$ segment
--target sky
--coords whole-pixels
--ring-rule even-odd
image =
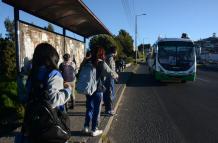
[[[82,0],[89,8],[104,24],[109,30],[113,34],[117,35],[120,29],[126,30],[134,39],[135,33],[135,16],[145,13],[147,14],[143,16],[137,16],[137,24],[138,34],[137,43],[149,43],[153,44],[157,40],[158,36],[172,38],[180,37],[183,32],[187,33],[192,40],[197,40],[205,38],[211,37],[214,32],[218,34],[218,0]],[[0,32],[4,36],[5,34],[4,21],[6,17],[13,19],[13,8],[10,6],[5,4],[0,1]],[[20,15],[20,19],[26,21],[35,23],[39,26],[45,27],[48,23],[48,22],[42,20],[34,17],[22,12]],[[55,27],[55,32],[62,32],[61,28]],[[76,35],[69,32],[67,34],[72,37],[76,38]]]

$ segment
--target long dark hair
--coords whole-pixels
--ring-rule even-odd
[[[59,56],[55,48],[51,45],[47,43],[41,43],[37,45],[34,51],[32,62],[32,67],[31,74],[32,76],[36,76],[38,72],[40,67],[42,66],[46,66],[46,68],[50,71],[56,69],[58,69],[58,67],[57,65],[59,60]]]

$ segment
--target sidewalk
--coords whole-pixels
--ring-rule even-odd
[[[86,102],[85,104],[86,99],[84,95],[82,95],[78,94],[77,96],[76,94],[76,102],[75,109],[68,112],[70,116],[71,124],[72,141],[75,143],[95,143],[102,142],[102,140],[104,140],[105,133],[106,135],[110,127],[111,122],[112,124],[113,116],[109,117],[104,114],[104,106],[102,106],[101,117],[99,129],[100,129],[104,130],[103,135],[98,137],[92,137],[88,134],[85,134],[80,131],[83,129],[84,119],[85,121]],[[114,110],[116,111],[118,107],[119,102],[123,93],[123,92],[125,89],[126,84],[130,77],[131,77],[132,73],[136,67],[130,66],[125,71],[120,73],[119,76],[119,80],[117,84],[115,84],[115,94],[116,98],[114,104]]]

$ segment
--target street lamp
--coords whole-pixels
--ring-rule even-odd
[[[137,45],[137,17],[140,16],[147,15],[145,13],[141,13],[143,14],[135,15],[135,60],[137,64],[137,54],[138,50]]]
[[[144,44],[144,37],[143,39],[143,61],[145,61],[145,50],[144,47],[145,49]]]

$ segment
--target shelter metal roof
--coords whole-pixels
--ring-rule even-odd
[[[87,38],[88,37],[99,34],[107,34],[111,35],[110,31],[106,28],[102,22],[101,22],[81,0],[1,0],[4,2],[12,6],[38,17],[50,22],[64,28],[77,34]]]

